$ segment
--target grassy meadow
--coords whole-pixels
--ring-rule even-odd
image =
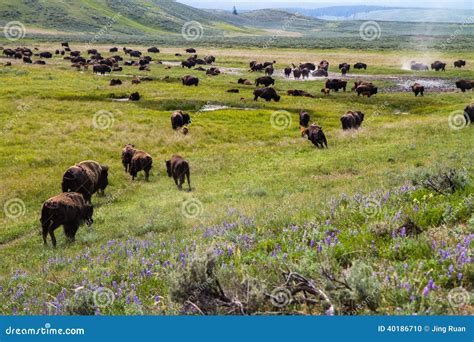
[[[402,76],[414,81],[422,77],[441,78],[451,82],[474,78],[474,52],[360,51],[349,50],[243,49],[198,48],[199,56],[214,54],[223,73],[214,77],[169,63],[155,64],[157,60],[177,63],[185,58],[184,48],[165,48],[153,57],[150,72],[123,65],[123,71],[104,76],[94,75],[91,70],[78,72],[59,56],[46,61],[47,65],[28,65],[1,56],[0,63],[13,62],[11,67],[0,66],[0,205],[0,314],[103,314],[124,315],[147,314],[331,314],[331,303],[335,314],[473,314],[471,303],[458,304],[467,291],[472,291],[473,278],[469,248],[474,232],[474,219],[472,215],[474,128],[453,123],[473,99],[471,91],[425,92],[425,97],[416,97],[409,91],[383,92],[398,83],[396,79],[371,80],[380,87],[378,94],[368,99],[350,91],[352,78],[348,91],[322,96],[323,80],[297,81],[275,76],[281,102],[252,101],[255,87],[236,84],[239,77],[255,80],[257,74],[247,72],[249,60],[275,61],[278,72],[289,64],[327,59],[332,73],[340,62],[366,62],[369,69],[349,72],[363,77]],[[43,246],[39,223],[41,204],[59,193],[63,172],[71,165],[90,158],[110,167],[109,185],[105,197],[93,196],[94,225],[80,227],[74,244],[67,244],[61,229],[57,229],[58,249]],[[155,158],[150,181],[146,183],[142,174],[133,182],[120,163],[121,148],[130,142]],[[329,296],[329,303],[316,296],[312,302],[292,293],[281,273],[287,269],[306,277]],[[192,192],[178,191],[172,179],[166,176],[165,160],[178,153],[190,162]],[[321,151],[300,135],[298,114],[302,110],[309,111],[312,121],[322,125],[330,148]],[[402,66],[412,60],[429,63],[437,59],[448,62],[447,72],[415,72],[404,70]],[[170,114],[178,108],[190,113],[192,119],[188,136],[171,130]],[[366,113],[361,130],[343,132],[340,123],[340,116],[351,109]],[[454,170],[454,191],[445,190],[440,174]],[[188,74],[200,77],[199,87],[183,87],[180,78]],[[286,96],[288,89],[302,89],[314,94],[314,98]],[[54,52],[58,45],[32,42],[29,46]],[[115,101],[137,91],[142,97],[139,102]],[[153,78],[138,85],[131,85],[133,75]],[[452,61],[466,58],[467,67],[454,70]],[[425,186],[427,178],[440,185],[438,191]],[[124,85],[109,87],[110,78],[120,78]],[[227,106],[222,110],[204,111],[203,106]],[[108,56],[109,46],[98,46],[99,51]],[[85,51],[85,46],[71,44],[74,49]],[[227,89],[239,89],[239,93],[227,93]]]

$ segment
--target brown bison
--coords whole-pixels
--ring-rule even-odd
[[[338,66],[340,70],[345,69],[348,71],[350,70],[350,64],[344,62],[344,63],[339,64],[339,66]]]
[[[248,85],[252,85],[252,82],[251,81],[246,79],[240,78],[237,83],[239,84]]]
[[[171,121],[173,130],[179,129],[180,128],[191,123],[191,119],[189,115],[190,114],[184,113],[180,110],[176,110],[171,116]]]
[[[122,149],[122,153],[121,157],[122,161],[122,166],[123,164],[126,173],[129,172],[132,158],[135,150],[135,146],[132,144],[128,144]]]
[[[166,161],[166,165],[167,171],[168,176],[173,178],[179,190],[182,190],[182,186],[185,181],[185,176],[188,183],[188,188],[191,192],[190,177],[190,167],[188,162],[178,155],[173,155],[171,159]]]
[[[199,79],[196,77],[189,75],[182,77],[182,84],[186,86],[198,86],[199,82]]]
[[[106,73],[110,73],[111,72],[111,68],[108,66],[103,64],[93,65],[93,73],[99,73],[103,75]]]
[[[110,82],[110,86],[122,85],[122,81],[119,79],[111,79]]]
[[[463,60],[458,60],[454,62],[454,67],[460,68],[466,65],[466,62]]]
[[[258,89],[257,89],[253,92],[254,96],[254,101],[257,101],[260,96],[262,98],[269,102],[272,100],[276,101],[274,102],[278,102],[280,101],[280,97],[273,88],[260,88]]]
[[[310,140],[316,147],[321,148],[328,147],[327,144],[327,140],[321,126],[318,125],[314,123],[312,125],[302,131],[302,137],[307,136],[308,140]]]
[[[291,76],[292,70],[290,67],[288,67],[284,69],[284,73],[287,78],[289,78]]]
[[[147,49],[147,52],[152,53],[158,53],[161,51],[156,47],[151,47]]]
[[[136,92],[132,93],[129,97],[129,101],[139,101],[141,97],[139,93],[140,92]]]
[[[99,191],[102,195],[108,184],[108,167],[100,164],[94,161],[83,161],[71,167],[64,173],[61,186],[63,192],[77,192],[82,194],[87,202],[91,204],[91,198],[93,194]]]
[[[307,69],[311,71],[316,70],[316,65],[313,63],[302,63],[299,65],[299,69],[304,70],[302,69]]]
[[[323,70],[328,71],[329,66],[329,62],[325,60],[323,60],[319,63],[318,68],[318,70]]]
[[[186,53],[196,53],[197,52],[196,49],[192,48],[188,48],[184,51],[186,51]]]
[[[443,63],[439,61],[436,61],[431,64],[431,70],[441,71],[445,71],[446,63]]]
[[[268,76],[264,76],[256,79],[255,83],[257,87],[260,85],[265,85],[263,86],[268,87],[271,85],[275,85],[275,81],[272,77]]]
[[[310,116],[308,112],[302,111],[301,113],[300,111],[299,118],[300,126],[303,127],[307,128],[310,120]]]
[[[363,113],[359,111],[349,111],[340,118],[343,130],[354,129],[358,129],[361,125],[364,119],[364,113]]]
[[[326,96],[328,96],[330,93],[330,89],[326,88],[322,88],[321,90],[321,94],[322,93]]]
[[[359,97],[361,93],[364,96],[370,97],[378,93],[378,88],[372,85],[361,85],[356,88],[356,91]]]
[[[324,69],[319,69],[317,70],[312,73],[312,76],[317,77],[327,77],[329,72]]]
[[[143,171],[145,172],[145,180],[148,181],[149,179],[149,174],[152,167],[153,160],[151,156],[147,153],[143,151],[134,149],[132,151],[132,156],[129,167],[129,171],[133,181],[137,176],[138,172]]]
[[[456,81],[456,84],[455,82],[457,88],[461,89],[462,92],[466,92],[464,91],[469,90],[473,88],[474,88],[474,81],[466,80],[458,80],[460,81]]]
[[[295,79],[299,79],[301,77],[302,73],[302,72],[299,68],[295,68],[293,71],[293,75]]]
[[[362,69],[366,70],[367,68],[367,64],[359,62],[358,62],[354,64],[353,68],[356,69],[360,69],[358,70]]]
[[[417,97],[419,93],[422,97],[424,94],[424,86],[418,83],[414,83],[411,87],[413,92]]]
[[[86,203],[82,194],[75,192],[69,192],[60,194],[45,201],[42,207],[40,222],[42,226],[42,233],[44,245],[47,245],[47,236],[49,233],[54,248],[57,244],[54,232],[59,226],[63,225],[65,234],[68,240],[72,242],[75,240],[75,236],[80,225],[84,221],[90,226],[93,222],[93,207],[89,204]]]
[[[293,90],[288,90],[287,93],[288,95],[293,96],[301,96],[314,98],[315,97],[311,94],[303,90],[299,90],[295,89]]]
[[[470,103],[464,110],[464,116],[466,120],[467,124],[473,124],[474,122],[474,103]]]
[[[336,79],[328,79],[325,84],[325,88],[327,88],[336,92],[340,91],[339,90],[339,89],[343,89],[344,93],[346,91],[347,83],[347,81]]]
[[[273,75],[274,71],[274,69],[272,65],[267,66],[264,70],[266,75],[271,76]]]

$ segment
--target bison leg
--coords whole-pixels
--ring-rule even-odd
[[[177,187],[179,188],[178,179],[177,175],[176,177],[175,175],[173,178]]]
[[[188,183],[189,191],[191,191],[190,178],[190,174],[189,169],[186,174],[187,181]]]
[[[56,240],[54,233],[54,229],[50,229],[53,227],[50,227],[49,232],[49,234],[51,238],[53,247],[56,248],[57,243]]]
[[[76,233],[79,227],[79,223],[77,222],[69,222],[65,224],[64,225],[64,232],[69,242],[74,242]]]

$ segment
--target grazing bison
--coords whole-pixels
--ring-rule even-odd
[[[342,116],[340,120],[341,120],[343,130],[354,129],[358,129],[361,125],[364,119],[364,113],[363,113],[359,111],[348,111],[347,113]]]
[[[319,69],[317,70],[312,73],[312,76],[317,77],[327,77],[329,72],[324,69]]]
[[[301,74],[303,79],[308,78],[309,78],[310,70],[307,68],[305,68],[301,70]]]
[[[46,65],[46,62],[42,60],[37,60],[33,62],[33,64],[42,65]]]
[[[65,234],[68,240],[72,243],[75,239],[75,236],[80,225],[84,221],[90,226],[93,222],[93,207],[89,204],[87,204],[81,193],[73,192],[60,194],[45,201],[42,207],[40,222],[42,226],[42,233],[44,245],[47,245],[47,236],[49,233],[54,248],[57,244],[54,232],[59,226],[63,225]]]
[[[417,97],[419,93],[422,97],[424,94],[424,86],[418,83],[414,83],[411,88],[415,95]]]
[[[186,86],[198,86],[199,82],[199,79],[196,77],[189,75],[182,77],[182,84]]]
[[[345,66],[346,67],[341,68],[341,73],[342,75],[346,75],[349,70],[349,68]]]
[[[24,63],[31,64],[32,62],[31,58],[29,57],[24,56],[22,60],[23,60]]]
[[[362,69],[366,70],[367,68],[367,64],[359,62],[358,62],[354,64],[353,68],[356,69],[360,69],[358,70]]]
[[[276,101],[274,102],[278,102],[280,101],[280,97],[273,88],[259,88],[261,89],[257,89],[253,92],[254,96],[254,101],[257,101],[260,96],[262,98],[269,102],[272,100]]]
[[[221,73],[219,69],[214,67],[210,68],[210,69],[206,71],[206,75],[215,76],[219,75]]]
[[[48,59],[53,57],[53,55],[49,52],[41,52],[40,54],[39,52],[39,57],[42,58],[48,58]]]
[[[192,48],[188,48],[187,50],[186,48],[186,53],[196,53],[197,52],[196,49]]]
[[[148,181],[149,179],[149,174],[152,167],[153,160],[151,156],[147,153],[143,151],[133,149],[133,153],[130,164],[129,171],[133,181],[137,176],[138,172],[143,171],[145,172],[145,180]]]
[[[344,62],[344,63],[339,64],[339,66],[338,66],[340,70],[345,69],[347,71],[351,70],[350,69],[350,64]]]
[[[147,52],[152,53],[160,53],[160,50],[156,47],[151,47],[147,49]]]
[[[302,111],[299,115],[299,120],[300,126],[307,128],[310,120],[310,116],[308,112]]]
[[[110,73],[111,72],[111,68],[109,66],[102,64],[97,64],[93,66],[93,73],[99,73],[103,75],[106,73]]]
[[[130,167],[133,155],[135,150],[135,146],[132,144],[127,144],[122,150],[122,157],[121,155],[122,163],[123,164],[126,174],[130,169]]]
[[[292,69],[289,67],[288,67],[284,69],[284,73],[287,78],[289,78],[292,72]]]
[[[191,192],[190,177],[190,167],[188,162],[178,155],[173,155],[171,159],[165,162],[168,176],[173,178],[179,190],[182,190],[182,186],[185,181],[185,176],[188,183],[188,188]]]
[[[470,103],[464,110],[464,116],[467,123],[468,124],[474,124],[474,103]]]
[[[252,66],[251,65],[250,71],[254,72],[258,72],[263,70],[264,69],[263,64],[259,63],[257,63]]]
[[[466,65],[466,62],[463,60],[458,60],[454,62],[454,67],[460,68]]]
[[[119,79],[111,79],[110,82],[110,86],[122,85],[122,81]]]
[[[132,51],[131,50],[129,54],[131,57],[135,57],[140,58],[142,54],[140,51],[136,50]]]
[[[328,147],[327,144],[327,140],[321,126],[318,125],[314,123],[312,125],[307,128],[302,130],[302,137],[307,136],[308,140],[310,140],[316,147],[321,148]]]
[[[345,93],[347,85],[347,81],[336,79],[328,79],[325,84],[325,88],[327,88],[336,92],[338,92],[341,88]]]
[[[90,203],[92,195],[97,192],[104,194],[104,191],[108,184],[108,167],[100,164],[94,161],[83,161],[71,167],[64,173],[61,186],[63,192],[78,192],[82,194],[87,202]]]
[[[141,97],[139,93],[140,92],[136,92],[132,93],[129,97],[129,101],[139,101]]]
[[[307,92],[303,90],[299,90],[295,89],[293,90],[288,90],[287,93],[288,95],[293,96],[301,96],[314,98],[314,96]]]
[[[176,110],[171,116],[171,121],[173,130],[179,129],[180,128],[191,123],[191,119],[189,115],[190,114],[184,113],[180,110]]]
[[[355,89],[359,97],[360,93],[361,94],[364,96],[370,97],[373,95],[377,94],[378,90],[378,88],[370,84],[371,85],[367,85],[364,84],[360,85]]]
[[[81,51],[71,51],[70,54],[71,57],[79,57],[81,53],[79,52]]]
[[[69,43],[67,42],[62,42],[61,45],[63,47],[69,47]]]
[[[109,49],[110,54],[111,53],[118,52],[118,48],[117,47],[113,47]]]
[[[275,84],[275,80],[271,77],[269,76],[265,76],[256,79],[255,83],[258,88],[259,85],[263,85],[266,87],[270,87],[268,86],[273,85]]]
[[[466,92],[464,91],[469,90],[473,88],[474,88],[474,81],[466,80],[458,80],[460,81],[456,81],[456,84],[455,82],[457,88],[461,89],[462,92]]]
[[[271,61],[273,62],[265,62],[263,63],[263,67],[264,69],[268,67],[268,66],[272,66],[272,68],[274,63],[275,65],[276,61]]]
[[[98,50],[96,49],[88,49],[87,52],[87,54],[92,55],[96,55],[98,54]]]
[[[441,71],[445,71],[446,63],[443,63],[439,61],[436,61],[431,64],[431,70]]]
[[[418,71],[428,71],[429,69],[427,65],[421,63],[411,62],[411,70]]]

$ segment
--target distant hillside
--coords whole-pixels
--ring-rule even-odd
[[[446,9],[405,8],[376,6],[332,6],[328,7],[315,9],[299,8],[287,9],[291,12],[326,20],[366,20],[389,21],[414,22],[433,22],[456,23],[462,23],[471,18],[470,23],[474,15],[474,10]]]

